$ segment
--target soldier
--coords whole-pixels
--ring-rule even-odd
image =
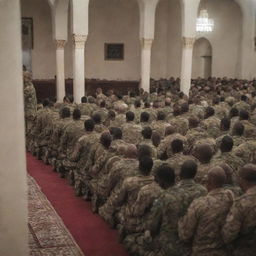
[[[238,157],[243,160],[244,163],[256,163],[256,141],[254,140],[248,140],[243,143],[235,148],[234,151],[234,155]]]
[[[92,108],[90,103],[88,103],[87,98],[88,97],[83,96],[81,99],[81,104],[78,105],[78,107],[80,110],[82,115],[91,116],[91,115],[93,108]]]
[[[186,201],[187,203],[187,207],[185,208],[188,208],[190,204],[194,199],[198,198],[207,194],[207,191],[205,187],[195,182],[194,179],[197,174],[197,166],[196,162],[191,160],[187,160],[182,164],[181,168],[180,175],[179,174],[180,181],[177,185],[177,187],[183,189],[184,192],[187,193]]]
[[[132,234],[127,235],[123,242],[127,250],[133,255],[142,255],[142,256],[146,255],[147,245],[147,238],[144,234],[146,230],[148,222],[151,218],[150,213],[151,208],[155,200],[157,200],[159,196],[171,186],[174,184],[174,172],[168,165],[164,164],[157,168],[155,182],[152,183],[143,187],[138,194],[137,200],[134,202],[132,213],[134,217],[141,218],[141,222],[139,226],[137,231]],[[149,233],[148,231],[145,233]]]
[[[101,122],[104,123],[105,123],[106,120],[108,116],[108,112],[106,108],[106,103],[105,101],[101,101],[99,104],[100,108],[96,110],[92,113],[92,117],[95,114],[99,114],[101,118]]]
[[[133,112],[129,111],[126,114],[126,124],[125,122],[122,126],[123,138],[125,142],[137,145],[141,140],[142,138],[141,134],[142,128],[141,126],[134,123],[134,120],[135,116]]]
[[[149,120],[150,116],[148,112],[142,112],[140,116],[140,123],[143,128],[149,126]]]
[[[233,256],[251,256],[255,255],[256,245],[255,241],[256,241],[256,201],[256,166],[252,164],[247,164],[240,170],[239,175],[239,182],[241,187],[246,193],[240,197],[236,199],[227,217],[224,225],[222,231],[223,238],[226,244],[233,243],[234,252]]]
[[[145,222],[145,226],[146,230],[144,234],[143,245],[142,250],[147,252],[139,255],[166,256],[172,255],[175,256],[185,255],[186,249],[183,244],[180,240],[178,236],[178,221],[180,217],[184,214],[185,210],[185,206],[184,202],[185,198],[185,194],[181,189],[176,186],[174,186],[175,182],[175,171],[168,165],[163,168],[168,168],[170,173],[169,180],[169,185],[171,185],[168,189],[163,191],[163,193],[155,200],[150,212]]]
[[[142,132],[143,139],[138,145],[139,148],[142,145],[148,145],[151,149],[152,154],[151,155],[152,158],[157,158],[157,149],[153,144],[151,139],[152,135],[152,129],[150,127],[146,127],[142,130],[141,134]]]
[[[37,107],[37,103],[36,92],[33,84],[32,83],[32,75],[30,72],[26,71],[24,73],[23,71],[24,90],[24,106],[25,118],[26,130],[26,134],[27,142],[29,142],[29,138],[32,126],[34,121],[36,117]]]
[[[240,101],[235,104],[234,107],[238,109],[239,113],[242,109],[244,111],[248,111],[249,113],[250,109],[250,105],[246,102],[248,101],[248,97],[246,95],[242,95]]]
[[[221,236],[220,228],[224,223],[226,217],[233,202],[233,195],[231,191],[224,190],[222,187],[226,181],[225,173],[221,167],[215,167],[210,170],[208,174],[207,187],[209,192],[207,196],[196,199],[191,204],[186,215],[179,220],[179,237],[184,241],[192,241],[192,252],[191,256],[201,256],[214,255],[218,256],[227,255],[227,251]]]
[[[153,121],[151,124],[151,128],[153,131],[157,131],[161,136],[161,138],[163,138],[165,134],[165,130],[169,125],[165,120],[165,116],[164,112],[160,111],[157,114],[157,121]]]
[[[103,133],[102,132],[107,130],[107,129],[102,123],[101,117],[100,114],[96,113],[92,116],[92,118],[95,124],[94,130],[99,133]]]
[[[177,176],[178,174],[179,176],[181,165],[187,160],[192,160],[196,161],[196,159],[191,155],[184,155],[183,152],[183,144],[182,140],[178,139],[174,139],[171,143],[171,149],[170,147],[171,152],[167,151],[167,156],[169,157],[166,162],[175,170]]]
[[[227,164],[232,168],[234,172],[233,174],[236,175],[239,168],[243,166],[244,165],[244,161],[240,158],[235,155],[232,151],[233,147],[233,141],[232,137],[228,136],[226,136],[222,139],[220,147],[220,151],[217,152],[213,158],[212,161],[216,164],[226,163]]]
[[[211,137],[216,138],[221,135],[220,130],[220,120],[216,117],[214,115],[215,113],[213,108],[211,107],[207,107],[205,111],[205,115],[204,119],[206,119],[201,122],[200,126],[206,130]]]
[[[81,137],[78,140],[74,148],[74,150],[71,157],[71,161],[76,162],[76,167],[74,170],[74,178],[75,192],[77,196],[79,196],[85,193],[84,189],[85,185],[84,183],[85,169],[86,164],[89,159],[89,156],[93,146],[99,139],[99,134],[94,131],[94,121],[91,119],[89,119],[84,122],[85,134]]]
[[[251,124],[249,120],[250,116],[249,117],[249,112],[242,110],[241,110],[239,114],[240,121],[244,126],[244,136],[247,138],[255,139],[256,137],[256,129],[255,125]]]

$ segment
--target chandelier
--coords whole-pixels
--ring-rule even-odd
[[[198,32],[212,32],[214,27],[214,21],[213,19],[209,19],[209,16],[207,10],[204,9],[200,11],[200,14],[198,18],[197,17],[196,30]]]

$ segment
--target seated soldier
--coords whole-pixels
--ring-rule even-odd
[[[137,145],[141,140],[141,135],[142,127],[139,125],[134,123],[134,120],[135,116],[133,112],[129,111],[126,114],[126,124],[125,122],[122,126],[123,138],[125,142]]]
[[[143,128],[148,126],[149,125],[149,121],[150,115],[148,112],[142,112],[140,116],[140,123]]]
[[[195,178],[195,180],[201,184],[205,184],[208,173],[208,172],[214,164],[213,160],[212,162],[211,160],[213,156],[213,151],[210,145],[206,144],[200,144],[195,147],[195,152],[194,156],[199,160],[200,164],[198,168],[197,174]]]
[[[215,164],[219,164],[224,163],[228,164],[233,170],[233,175],[237,175],[236,174],[239,168],[243,166],[244,164],[243,160],[235,155],[232,151],[233,147],[233,141],[232,137],[228,136],[226,136],[222,139],[219,152],[216,153],[212,160]]]
[[[137,226],[137,231],[132,233],[130,230],[129,234],[125,238],[123,242],[125,246],[129,253],[136,255],[140,255],[144,256],[146,254],[147,246],[147,240],[148,230],[145,235],[146,224],[150,221],[152,216],[150,216],[150,210],[153,205],[155,199],[157,201],[158,197],[166,190],[174,184],[175,177],[174,170],[170,168],[167,164],[163,164],[157,168],[155,178],[155,182],[152,183],[143,187],[138,194],[138,196],[133,206],[132,213],[134,217],[140,218],[140,225]]]
[[[256,245],[255,240],[256,242],[256,217],[255,219],[256,213],[256,166],[252,164],[246,164],[239,172],[239,183],[241,187],[246,193],[240,197],[236,199],[227,217],[224,225],[222,229],[222,235],[225,243],[228,244],[232,243],[234,249],[233,256],[251,256],[255,255]]]
[[[93,114],[92,118],[95,124],[95,126],[94,130],[99,133],[103,133],[102,132],[107,130],[107,129],[103,124],[101,119],[101,115],[98,113],[94,113],[96,114]]]
[[[195,182],[194,179],[197,174],[197,166],[196,162],[191,160],[187,160],[182,164],[180,173],[179,175],[180,181],[177,185],[177,187],[183,189],[186,194],[187,192],[187,204],[188,204],[186,208],[188,208],[190,204],[194,199],[198,198],[207,194],[207,191],[205,187]]]
[[[180,174],[181,165],[187,160],[194,160],[196,163],[196,158],[191,155],[184,155],[183,152],[183,144],[182,140],[178,139],[174,139],[171,143],[171,147],[168,147],[167,156],[169,157],[166,161],[175,171],[177,176],[178,175]]]
[[[164,136],[166,127],[170,126],[169,125],[165,120],[166,117],[164,113],[165,112],[159,111],[157,113],[157,120],[152,122],[150,126],[153,131],[157,131],[160,135],[162,139]]]
[[[255,139],[256,137],[256,127],[249,121],[250,117],[249,112],[245,111],[246,110],[241,110],[239,113],[239,117],[240,121],[244,126],[244,136],[247,138]]]
[[[153,144],[151,139],[152,135],[152,129],[149,127],[145,127],[142,131],[141,133],[143,138],[143,139],[138,145],[139,148],[142,145],[147,145],[151,148],[152,152],[152,153],[151,157],[153,158],[157,158],[157,149]]]
[[[192,252],[191,256],[227,255],[227,251],[221,236],[221,232],[220,228],[224,223],[226,217],[233,202],[233,194],[231,191],[223,189],[222,187],[226,182],[226,178],[224,170],[219,167],[214,167],[208,172],[207,187],[209,192],[207,196],[196,199],[192,202],[185,216],[179,220],[179,226],[178,230],[180,239],[187,242],[192,242]]]

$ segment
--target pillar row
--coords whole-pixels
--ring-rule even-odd
[[[85,64],[85,59],[84,55],[85,43],[87,39],[87,35],[75,35],[74,33],[73,37],[73,41],[74,45],[73,50],[73,88],[74,102],[79,103],[81,99],[85,94],[85,88],[84,90],[85,84],[85,74],[84,70]]]
[[[184,94],[189,95],[190,85],[191,84],[192,68],[193,49],[194,41],[195,43],[195,38],[193,37],[183,37],[183,44],[182,57],[181,76],[181,90]]]
[[[153,40],[154,39],[147,39],[143,38],[142,40],[141,38],[141,48],[142,46],[141,53],[141,88],[145,89],[143,90],[149,92],[150,90],[150,80],[151,62],[151,51]]]
[[[56,46],[56,68],[57,84],[56,88],[57,92],[57,100],[58,102],[62,102],[65,95],[65,70],[64,51],[64,47],[66,43],[66,40],[55,40]]]

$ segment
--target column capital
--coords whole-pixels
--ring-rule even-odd
[[[87,39],[87,35],[79,35],[73,34],[73,39],[74,47],[78,49],[84,49],[85,43]]]
[[[193,37],[184,37],[182,38],[183,42],[183,47],[186,48],[193,48],[193,46],[195,42],[195,38]]]
[[[148,39],[142,38],[141,40],[141,44],[144,49],[151,49],[153,41],[153,39]]]
[[[64,49],[65,43],[66,45],[66,40],[60,40],[56,39],[55,42],[57,50],[58,49]]]

